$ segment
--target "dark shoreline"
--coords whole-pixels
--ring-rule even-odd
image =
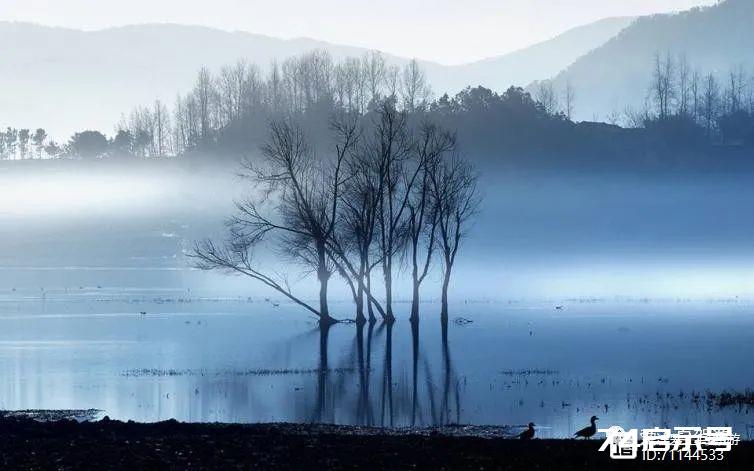
[[[244,425],[179,423],[172,421],[148,424],[107,420],[80,423],[73,421],[40,422],[25,418],[2,418],[0,422],[0,469],[329,469],[525,469],[529,470],[638,469],[752,469],[754,457],[754,442],[744,442],[734,447],[723,462],[666,461],[661,463],[637,461],[623,462],[610,460],[606,453],[597,451],[602,441],[550,440],[525,441],[464,435],[470,429],[453,427],[437,430],[397,431],[329,425],[271,424]]]

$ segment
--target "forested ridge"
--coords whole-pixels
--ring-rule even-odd
[[[257,153],[266,136],[269,123],[283,118],[297,122],[316,146],[327,142],[328,124],[334,116],[345,114],[367,116],[389,99],[415,123],[430,120],[456,132],[461,150],[476,163],[484,167],[549,168],[619,168],[691,170],[748,165],[754,148],[754,89],[750,74],[741,66],[733,66],[724,82],[711,73],[694,68],[683,55],[656,54],[652,76],[647,78],[647,101],[643,109],[627,109],[605,122],[574,122],[571,118],[580,101],[569,84],[559,91],[552,82],[541,82],[530,92],[515,86],[500,94],[483,87],[469,87],[454,96],[436,96],[416,60],[402,68],[388,65],[378,51],[336,62],[326,51],[316,51],[270,65],[269,71],[241,60],[214,73],[204,67],[198,72],[193,89],[177,98],[171,105],[156,100],[151,106],[139,106],[124,114],[111,137],[100,130],[82,130],[60,144],[49,137],[43,127],[35,130],[8,127],[0,133],[0,160],[57,159],[155,159],[174,158],[235,161]]]

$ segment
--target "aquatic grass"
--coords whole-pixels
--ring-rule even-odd
[[[559,370],[543,369],[524,369],[514,370],[510,369],[501,371],[501,374],[508,376],[550,376],[559,375]]]
[[[707,396],[708,400],[720,408],[736,406],[754,406],[754,390],[748,388],[743,391],[725,391],[718,393],[707,392]]]
[[[324,373],[345,374],[350,374],[356,371],[352,368],[332,368],[323,370],[318,368],[308,369],[268,369],[226,370],[210,371],[198,369],[169,369],[143,368],[141,369],[130,369],[122,372],[120,376],[129,377],[169,377],[192,376],[212,376],[216,377],[227,376],[273,376],[296,375],[307,375]]]

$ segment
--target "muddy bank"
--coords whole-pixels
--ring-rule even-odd
[[[369,428],[289,424],[255,425],[185,424],[172,421],[150,424],[128,423],[107,420],[81,423],[74,421],[38,422],[30,418],[0,418],[0,469],[355,469],[525,469],[529,470],[640,469],[751,469],[754,458],[754,443],[743,443],[735,447],[723,462],[710,463],[668,462],[650,464],[639,461],[628,463],[611,461],[605,453],[597,452],[600,441],[579,442],[572,440],[535,440],[528,442],[494,437],[493,429],[482,430],[461,428],[407,432],[388,432]],[[486,431],[486,437],[469,436]]]

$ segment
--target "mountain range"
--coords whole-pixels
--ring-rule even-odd
[[[754,0],[726,0],[714,6],[694,9],[680,13],[648,16],[639,18],[601,46],[586,53],[556,76],[554,80],[556,89],[564,89],[566,83],[571,83],[576,90],[576,119],[604,119],[611,114],[622,114],[628,106],[636,110],[644,107],[648,99],[655,55],[680,57],[684,56],[692,71],[697,70],[701,76],[711,73],[719,80],[723,91],[731,71],[743,68],[751,81],[754,67]]]
[[[121,27],[89,32],[23,23],[0,22],[0,44],[11,44],[0,55],[0,126],[45,127],[54,135],[63,137],[77,130],[95,128],[110,132],[122,114],[137,105],[150,104],[156,97],[168,102],[190,88],[200,66],[216,69],[242,58],[265,67],[274,59],[279,60],[316,49],[325,49],[336,59],[365,54],[365,49],[303,38],[287,40],[243,32],[230,32],[198,26],[151,24]],[[448,66],[426,61],[420,61],[436,93],[454,93],[468,85],[483,85],[502,91],[512,84],[525,85],[535,79],[554,75],[577,58],[616,34],[630,22],[632,18],[613,18],[570,30],[548,41],[510,54],[458,66]],[[410,59],[386,54],[386,62],[402,66]]]
[[[0,44],[7,45],[0,53],[0,126],[45,127],[56,138],[63,139],[74,130],[95,129],[111,132],[122,114],[136,106],[150,104],[156,97],[168,103],[192,86],[197,71],[202,65],[215,70],[242,57],[263,67],[275,59],[282,59],[316,49],[326,49],[336,59],[364,54],[365,49],[304,38],[286,40],[244,32],[229,32],[205,27],[168,24],[147,24],[92,31],[84,31],[22,23],[0,22]],[[515,52],[466,64],[449,66],[427,61],[420,61],[436,94],[454,93],[467,86],[481,85],[500,92],[512,85],[526,86],[537,80],[553,78],[557,91],[570,83],[576,90],[575,118],[592,119],[629,106],[641,106],[646,96],[655,52],[685,53],[692,65],[721,74],[734,65],[754,66],[754,3],[750,0],[728,0],[713,7],[700,8],[685,12],[636,18],[610,18],[569,30],[549,40]],[[407,63],[408,58],[385,54],[387,63],[399,65]]]

